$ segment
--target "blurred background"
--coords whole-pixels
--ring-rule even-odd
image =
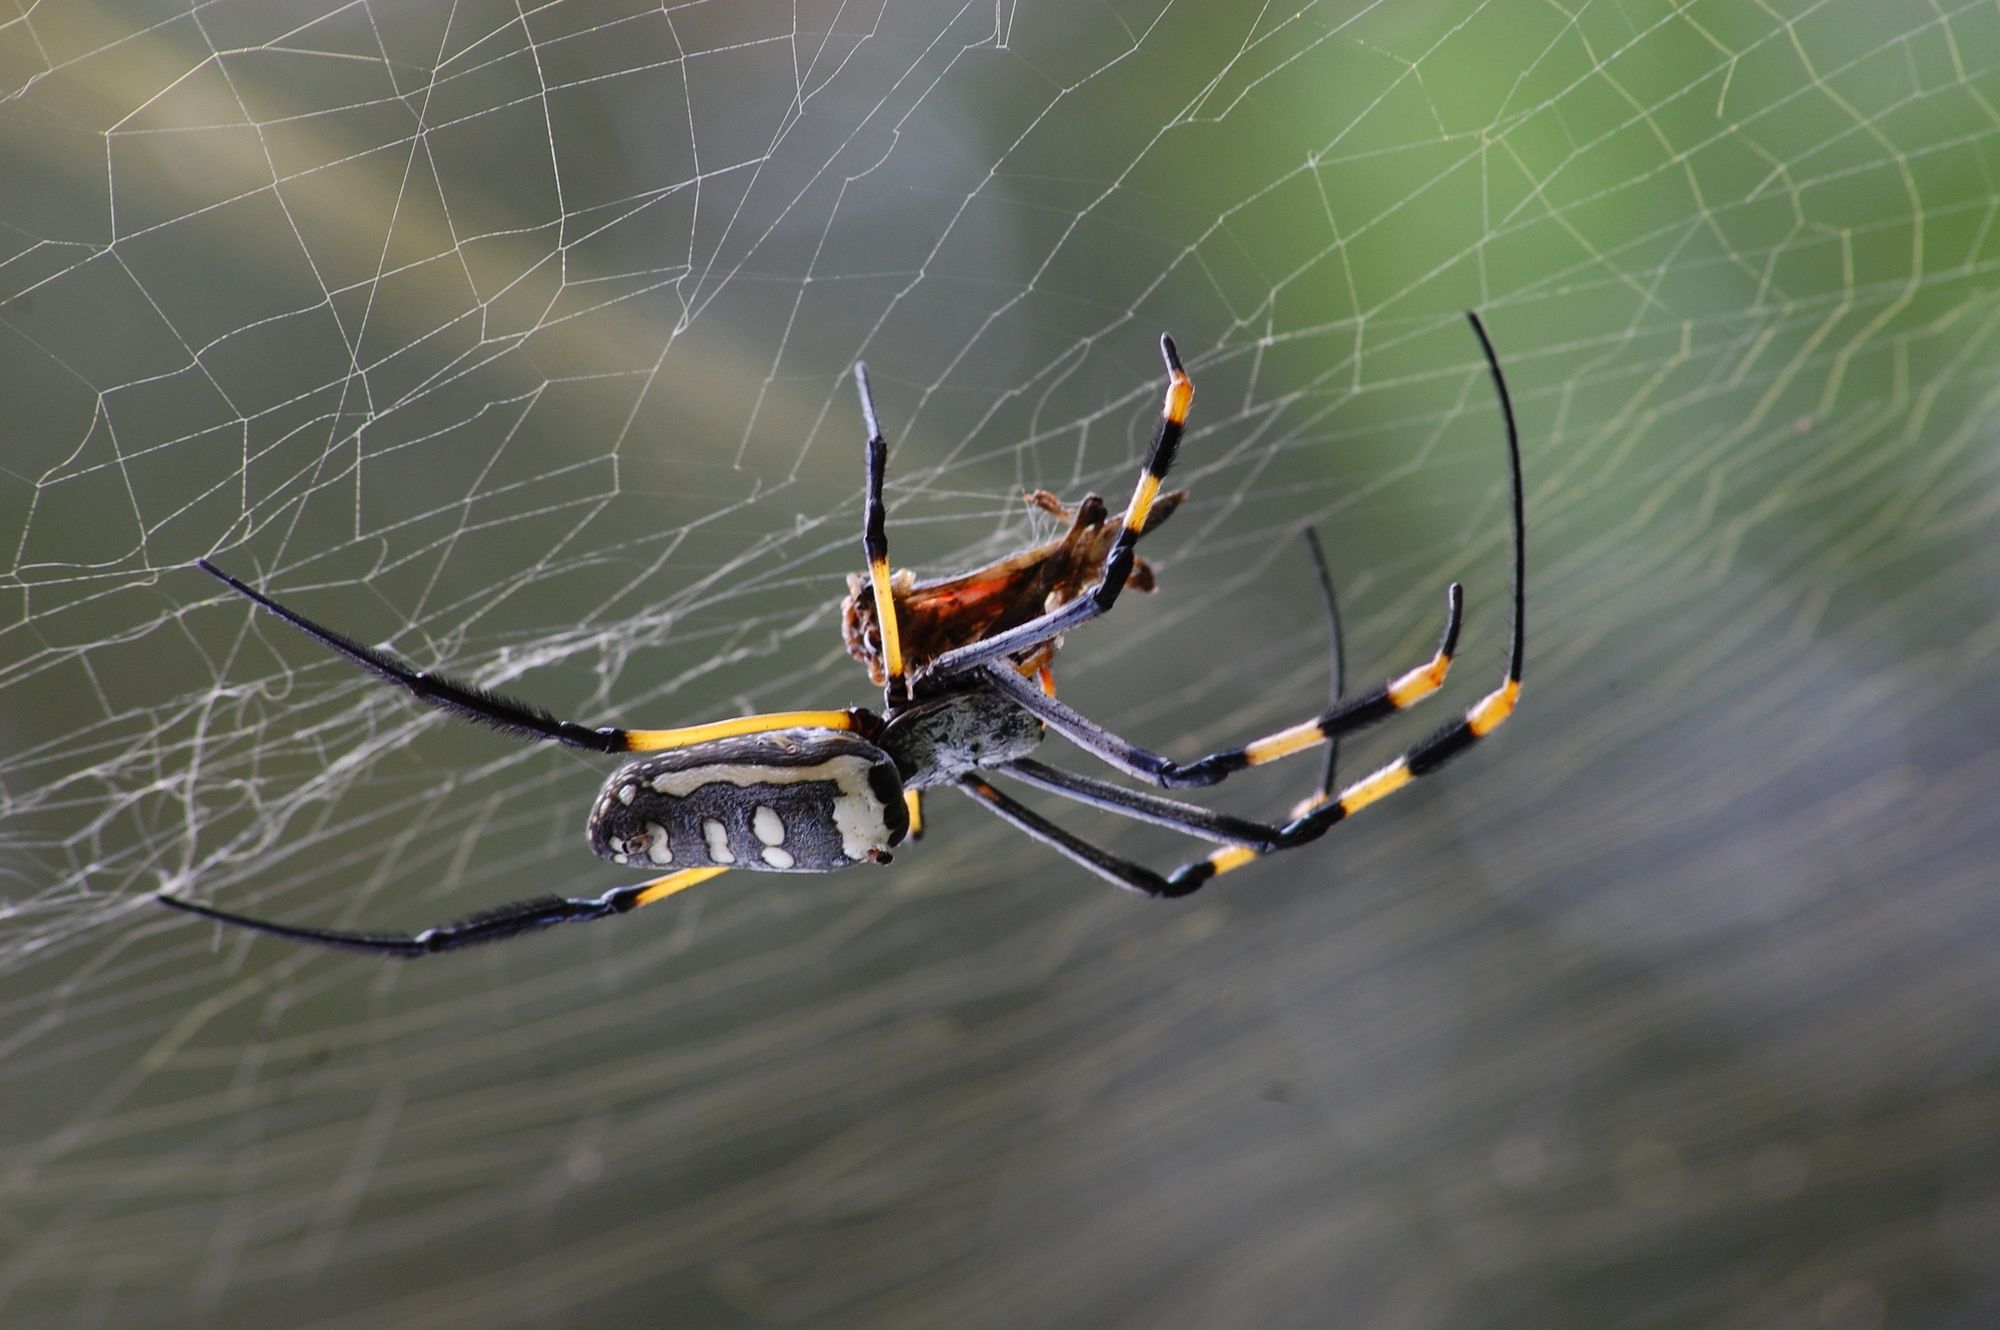
[[[1973,1327],[2000,1320],[1999,820],[2000,384],[2000,15],[1971,3],[1235,3],[299,4],[28,6],[0,25],[0,534],[0,1313],[10,1325],[562,1326]],[[1129,736],[1187,757],[1317,711],[1328,660],[1303,530],[1325,538],[1359,683],[1427,653],[1448,579],[1468,584],[1469,630],[1445,698],[1341,754],[1357,776],[1493,685],[1507,631],[1503,435],[1463,309],[1477,306],[1505,358],[1524,430],[1531,546],[1526,694],[1514,723],[1440,777],[1177,905],[1126,897],[946,793],[894,866],[818,878],[732,874],[640,915],[414,964],[306,950],[159,910],[157,889],[304,924],[408,930],[544,891],[594,895],[621,880],[579,836],[606,764],[425,714],[193,571],[202,554],[342,631],[591,723],[677,725],[746,711],[869,702],[836,612],[859,555],[860,427],[846,371],[866,358],[891,440],[890,539],[899,565],[946,572],[1050,534],[1021,491],[1123,496],[1159,406],[1158,332],[1173,330],[1199,386],[1180,471],[1194,498],[1146,545],[1161,587],[1071,638],[1058,664],[1065,699]],[[1206,847],[1034,799],[1077,831],[1165,868]],[[1318,777],[1308,757],[1237,779],[1208,802],[1250,814],[1285,808]]]

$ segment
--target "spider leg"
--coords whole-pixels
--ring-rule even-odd
[[[1509,679],[1456,721],[1450,723],[1378,771],[1342,791],[1337,798],[1307,800],[1307,810],[1260,843],[1234,843],[1164,874],[1102,849],[1052,823],[975,776],[960,777],[959,788],[1028,835],[1119,886],[1157,899],[1190,895],[1214,878],[1270,853],[1293,849],[1317,840],[1350,815],[1436,771],[1505,722],[1519,696],[1519,680],[1510,667]],[[1165,816],[1165,807],[1178,803],[1108,786],[1125,798],[1098,798],[1090,783],[1063,772],[1061,781],[1040,779],[1055,770],[1030,763],[1027,773],[1019,761],[999,769],[1082,802],[1214,840],[1224,815],[1208,814],[1214,821],[1204,825],[1192,817]]]
[[[1462,588],[1455,582],[1448,589],[1448,617],[1438,651],[1429,663],[1362,695],[1339,702],[1318,717],[1235,748],[1213,753],[1189,763],[1180,763],[1130,743],[1055,700],[988,666],[986,683],[1099,759],[1133,776],[1170,788],[1215,784],[1234,772],[1304,751],[1414,705],[1441,687],[1456,645],[1462,606]],[[1518,428],[1505,378],[1488,335],[1476,312],[1467,312],[1494,383],[1505,427],[1511,497],[1513,623],[1510,634],[1506,682],[1459,721],[1408,755],[1413,775],[1423,774],[1504,721],[1519,696],[1525,632],[1525,501]],[[1342,794],[1339,804],[1361,796],[1391,769],[1387,768]],[[1322,797],[1307,803],[1324,816],[1337,805]],[[1433,750],[1448,738],[1457,746]]]
[[[1336,593],[1321,543],[1314,528],[1307,527],[1305,536],[1315,568],[1327,623],[1329,658],[1329,706],[1337,707],[1342,703],[1346,670],[1343,640]],[[1289,816],[1296,820],[1332,801],[1337,784],[1339,736],[1326,740],[1320,783],[1313,793],[1295,804]]]
[[[727,871],[719,867],[689,868],[643,884],[618,888],[593,899],[545,896],[508,904],[410,934],[380,933],[298,927],[232,913],[165,893],[155,896],[161,904],[219,922],[295,941],[332,948],[413,958],[509,938],[563,923],[585,921],[631,912]]]
[[[1497,392],[1506,429],[1511,479],[1511,514],[1514,537],[1512,577],[1513,614],[1504,681],[1456,720],[1448,723],[1397,758],[1334,797],[1317,795],[1294,810],[1293,820],[1280,829],[1271,850],[1292,849],[1320,838],[1348,816],[1439,770],[1498,728],[1511,716],[1521,693],[1525,638],[1525,503],[1518,431],[1509,392],[1490,339],[1476,312],[1467,315],[1479,338]],[[1189,895],[1214,877],[1240,867],[1271,851],[1242,845],[1217,850],[1205,859],[1183,864],[1166,877],[1091,847],[1018,806],[1008,808],[980,793],[999,814],[1085,866],[1123,886],[1152,895]]]
[[[991,768],[994,772],[1089,806],[1226,845],[1243,846],[1262,851],[1277,848],[1284,833],[1284,826],[1258,822],[1051,766],[1029,758],[1020,758]]]
[[[1342,703],[1345,680],[1345,654],[1336,594],[1324,551],[1315,529],[1307,526],[1304,535],[1315,570],[1327,623],[1329,658],[1329,708],[1336,708]],[[1337,736],[1326,740],[1321,780],[1313,803],[1324,802],[1336,786],[1339,740]]]
[[[1466,314],[1480,342],[1501,408],[1509,452],[1513,538],[1512,596],[1513,612],[1505,677],[1502,686],[1469,710],[1461,720],[1446,725],[1400,758],[1343,792],[1337,800],[1332,795],[1334,765],[1331,742],[1321,791],[1292,809],[1293,821],[1282,830],[1280,848],[1290,848],[1316,839],[1351,813],[1395,791],[1416,778],[1434,772],[1508,719],[1520,694],[1525,630],[1525,502],[1518,430],[1509,389],[1487,331],[1475,310]],[[1333,640],[1336,703],[1342,666],[1333,591],[1316,538],[1313,551],[1319,566]],[[1212,870],[1201,879],[1240,866],[1250,858],[1222,852],[1209,857]],[[1184,864],[1182,874],[1197,867]]]
[[[1135,544],[1144,531],[1162,482],[1176,458],[1193,390],[1170,335],[1161,335],[1161,349],[1169,376],[1161,420],[1152,440],[1119,534],[1107,555],[1100,578],[1088,592],[1031,621],[938,655],[925,671],[938,676],[964,671],[1039,645],[1111,610],[1132,572]]]
[[[1155,898],[1173,897],[1198,888],[1199,882],[1181,891],[1171,878],[1165,878],[1140,864],[1102,849],[1051,822],[974,775],[960,776],[955,786],[997,816],[1090,871],[1127,890]],[[1255,851],[1241,851],[1254,857]]]
[[[1333,798],[1315,797],[1294,810],[1294,819],[1281,829],[1275,850],[1293,849],[1320,838],[1345,818],[1438,770],[1500,726],[1511,714],[1520,694],[1520,678],[1510,669],[1508,678],[1460,718],[1444,726],[1399,757]],[[1234,846],[1211,854],[1207,859],[1181,865],[1170,878],[1189,892],[1216,876],[1242,866],[1266,851]]]
[[[391,655],[323,626],[286,607],[202,558],[196,565],[267,612],[298,629],[322,645],[390,682],[406,689],[420,702],[529,740],[553,740],[579,748],[608,753],[651,751],[680,747],[721,738],[785,728],[809,727],[851,730],[866,724],[855,710],[802,711],[767,713],[682,728],[653,730],[606,727],[591,728],[558,719],[539,707],[486,689],[414,667]]]
[[[1520,696],[1525,633],[1525,500],[1518,428],[1508,386],[1488,333],[1475,310],[1466,315],[1480,342],[1502,412],[1509,457],[1513,551],[1511,578],[1513,611],[1504,683],[1457,720],[1444,726],[1402,756],[1333,798],[1331,754],[1322,791],[1293,808],[1293,820],[1282,829],[1280,848],[1292,848],[1318,838],[1351,813],[1440,768],[1502,724],[1511,714]],[[1201,881],[1240,866],[1256,856],[1225,851],[1209,856],[1209,872],[1200,873],[1200,865],[1184,865],[1175,876],[1199,872]],[[1331,583],[1315,542],[1334,640],[1336,693],[1340,671],[1337,618]]]
[[[886,461],[886,442],[880,427],[865,364],[857,363],[853,369],[867,436],[865,459],[864,553],[868,564],[882,645],[885,674],[885,708],[907,700],[908,691],[896,608],[892,589],[886,535],[886,509],[882,494]]]
[[[1430,661],[1363,694],[1343,700],[1315,718],[1235,748],[1215,752],[1188,763],[1178,762],[1125,740],[1002,668],[986,666],[985,682],[1081,748],[1127,774],[1170,789],[1214,785],[1237,771],[1275,761],[1360,729],[1414,705],[1439,690],[1448,671],[1462,621],[1463,597],[1459,583],[1448,587],[1447,616],[1438,649]]]

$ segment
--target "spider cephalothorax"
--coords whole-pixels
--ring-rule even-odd
[[[849,648],[884,688],[884,707],[765,713],[669,730],[588,728],[495,693],[423,671],[317,624],[208,563],[199,565],[240,595],[432,706],[524,736],[606,753],[639,753],[612,773],[592,807],[587,831],[593,851],[620,866],[665,873],[594,897],[541,896],[407,935],[282,925],[162,894],[165,905],[300,942],[406,956],[449,950],[554,925],[629,912],[732,869],[816,874],[889,859],[891,850],[920,827],[920,791],[949,783],[1014,826],[1094,873],[1148,897],[1179,897],[1262,855],[1315,841],[1347,816],[1439,768],[1506,721],[1519,698],[1524,627],[1525,517],[1519,443],[1507,387],[1482,324],[1472,316],[1506,422],[1512,505],[1514,618],[1504,682],[1461,716],[1369,776],[1334,794],[1330,776],[1281,823],[1258,822],[1036,762],[1030,755],[1048,729],[1126,775],[1163,788],[1198,787],[1324,744],[1415,705],[1441,688],[1457,641],[1463,596],[1452,583],[1441,645],[1429,661],[1362,694],[1340,698],[1319,716],[1240,746],[1182,763],[1123,740],[1055,699],[1047,664],[1062,636],[1110,610],[1125,589],[1152,585],[1134,546],[1186,497],[1159,491],[1180,443],[1193,388],[1170,338],[1160,339],[1169,380],[1162,414],[1128,507],[1115,519],[1094,495],[1080,503],[1066,535],[958,577],[923,582],[889,568],[882,492],[886,448],[863,366],[855,371],[867,431],[863,544],[869,571],[852,580],[842,616]],[[1103,810],[1200,837],[1223,847],[1164,876],[1071,834],[993,787],[988,771]],[[1052,497],[1030,498],[1059,514]]]

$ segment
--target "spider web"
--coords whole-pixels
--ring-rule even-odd
[[[2000,1311],[1993,898],[2000,579],[1996,253],[2000,16],[1977,3],[829,4],[21,6],[0,28],[0,369],[8,402],[0,555],[0,1301],[10,1324],[1359,1325],[1975,1325]],[[225,594],[191,567],[204,554],[324,623],[586,722],[652,725],[869,698],[839,643],[837,600],[859,557],[860,429],[846,372],[866,358],[891,438],[890,537],[898,565],[946,571],[1049,533],[1022,491],[1122,498],[1159,401],[1158,331],[1175,331],[1200,389],[1177,481],[1195,497],[1147,547],[1163,586],[1072,637],[1058,663],[1064,698],[1120,731],[1185,757],[1308,715],[1326,683],[1304,528],[1326,537],[1358,679],[1420,660],[1448,578],[1467,581],[1471,623],[1442,715],[1492,685],[1505,635],[1505,491],[1498,416],[1460,310],[1486,313],[1525,428],[1532,562],[1527,697],[1496,742],[1311,849],[1255,866],[1171,909],[1123,897],[946,794],[893,868],[810,879],[731,875],[640,916],[409,966],[297,949],[166,914],[155,890],[323,927],[415,928],[523,896],[613,885],[577,835],[605,764],[443,722]],[[1267,816],[1311,785],[1310,759],[1235,780],[1213,803]],[[1191,847],[1077,808],[1050,807],[1069,827],[1165,867]],[[1353,773],[1416,735],[1399,729],[1343,756]]]

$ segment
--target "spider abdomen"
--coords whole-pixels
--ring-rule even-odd
[[[828,729],[790,729],[707,742],[629,762],[612,775],[595,805],[586,831],[593,851],[614,863],[645,869],[710,866],[776,872],[825,872],[884,857],[909,829],[901,782],[887,753],[848,732]]]

